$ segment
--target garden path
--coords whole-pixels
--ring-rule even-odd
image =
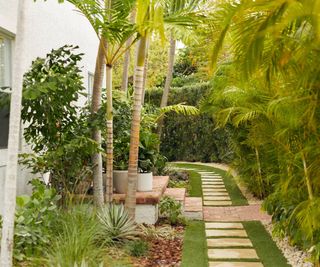
[[[205,222],[205,231],[208,250],[209,267],[263,267],[263,266],[241,221],[252,221],[256,220],[263,221],[270,221],[270,216],[262,213],[260,208],[260,204],[249,205],[245,206],[233,206],[232,200],[226,188],[223,177],[219,174],[213,171],[201,170],[197,168],[183,168],[185,169],[192,170],[199,173],[201,177],[203,201],[203,214]]]

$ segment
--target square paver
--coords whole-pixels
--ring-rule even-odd
[[[247,234],[245,230],[236,229],[236,230],[219,229],[217,230],[207,230],[209,229],[205,230],[207,238],[208,237],[247,237]]]
[[[225,187],[224,183],[223,185],[219,185],[207,184],[203,184],[202,187],[205,188],[225,188]]]
[[[212,196],[228,196],[230,195],[226,192],[216,191],[211,191],[209,192],[203,192],[203,195],[204,197],[209,196],[209,197]]]
[[[209,261],[209,267],[263,267],[263,264],[259,262],[226,262],[218,261],[220,262],[215,262],[211,261],[210,263]]]
[[[204,206],[228,206],[232,205],[232,202],[230,201],[203,201]]]
[[[206,223],[205,224],[205,228],[208,229],[213,229],[211,228],[218,229],[243,229],[243,225],[242,223],[234,222],[208,222]]]
[[[210,247],[253,247],[252,242],[247,238],[216,238],[214,239],[207,239],[207,246]]]
[[[228,196],[204,196],[203,199],[205,201],[231,201],[230,196],[226,195]]]
[[[224,182],[222,181],[202,181],[202,184],[205,185],[224,185]]]
[[[239,249],[226,248],[224,249],[208,249],[208,255],[209,259],[259,259],[259,258],[255,250],[256,249]]]

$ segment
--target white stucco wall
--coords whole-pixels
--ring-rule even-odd
[[[26,19],[25,23],[26,39],[24,43],[24,56],[21,60],[21,63],[26,72],[29,68],[32,61],[37,57],[44,57],[52,49],[60,47],[66,44],[73,45],[77,45],[80,47],[79,52],[85,53],[81,65],[83,72],[85,88],[88,86],[88,72],[93,73],[98,45],[98,39],[94,31],[91,26],[87,21],[80,13],[76,12],[73,6],[66,2],[62,4],[58,4],[58,0],[53,0],[47,1],[39,0],[35,2],[31,0],[26,0]],[[0,0],[0,31],[8,35],[13,37],[13,47],[14,45],[14,37],[16,30],[17,12],[18,0]],[[1,212],[1,203],[3,203],[3,189],[4,172],[5,168],[3,167],[6,163],[6,150],[0,150],[0,214]],[[19,170],[18,191],[18,195],[29,191],[26,184],[31,175],[26,172]],[[85,99],[79,101],[84,104]]]

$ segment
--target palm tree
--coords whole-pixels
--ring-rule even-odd
[[[133,38],[132,42],[126,45],[127,40],[136,33],[134,24],[129,20],[129,16],[132,11],[135,0],[127,0],[123,1],[119,0],[106,0],[103,4],[101,1],[79,0],[69,0],[69,2],[76,6],[83,15],[85,15],[97,34],[98,38],[105,41],[106,45],[102,46],[103,50],[106,67],[106,83],[107,99],[106,122],[107,126],[106,147],[106,188],[105,201],[110,203],[112,201],[113,189],[113,125],[112,102],[112,68],[116,61],[136,42],[137,37]]]
[[[10,120],[8,146],[7,165],[6,171],[4,193],[5,191],[4,200],[3,224],[2,231],[1,247],[0,266],[12,266],[12,259],[14,242],[13,238],[14,234],[14,225],[16,198],[17,171],[18,167],[18,155],[20,139],[20,125],[21,111],[22,89],[22,84],[24,71],[21,62],[22,57],[23,59],[24,43],[25,33],[24,29],[25,21],[25,0],[20,0],[18,7],[18,16],[14,58],[13,71],[13,88],[11,96],[10,113]]]
[[[137,29],[141,37],[140,40],[137,51],[137,60],[134,77],[134,95],[131,130],[129,159],[128,180],[128,185],[126,197],[126,207],[131,217],[135,216],[137,178],[138,166],[138,157],[140,130],[141,110],[144,88],[143,89],[144,79],[145,63],[146,59],[148,39],[153,31],[158,32],[163,42],[165,38],[164,30],[164,23],[167,23],[171,25],[190,25],[194,22],[193,18],[184,15],[187,15],[183,12],[175,13],[171,13],[164,16],[166,6],[170,5],[172,1],[168,0],[163,1],[157,0],[150,0],[146,1],[142,0],[137,0],[137,17],[136,21],[137,25]]]
[[[104,52],[105,46],[103,49],[104,43],[101,39],[99,46],[96,62],[93,87],[92,98],[91,110],[92,114],[97,113],[101,106],[101,99],[102,83],[104,75],[105,67]],[[94,200],[95,204],[100,207],[103,205],[104,201],[103,183],[102,170],[102,157],[101,152],[97,152],[92,155],[93,171]],[[101,148],[102,141],[101,136],[101,132],[96,126],[92,130],[92,139],[98,143]]]

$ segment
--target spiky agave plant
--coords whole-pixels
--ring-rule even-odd
[[[102,236],[107,239],[111,239],[113,241],[121,241],[133,239],[137,238],[140,234],[140,233],[133,219],[130,217],[122,204],[119,205],[115,204],[111,204],[103,208],[98,213],[98,218],[101,224],[102,232]]]

